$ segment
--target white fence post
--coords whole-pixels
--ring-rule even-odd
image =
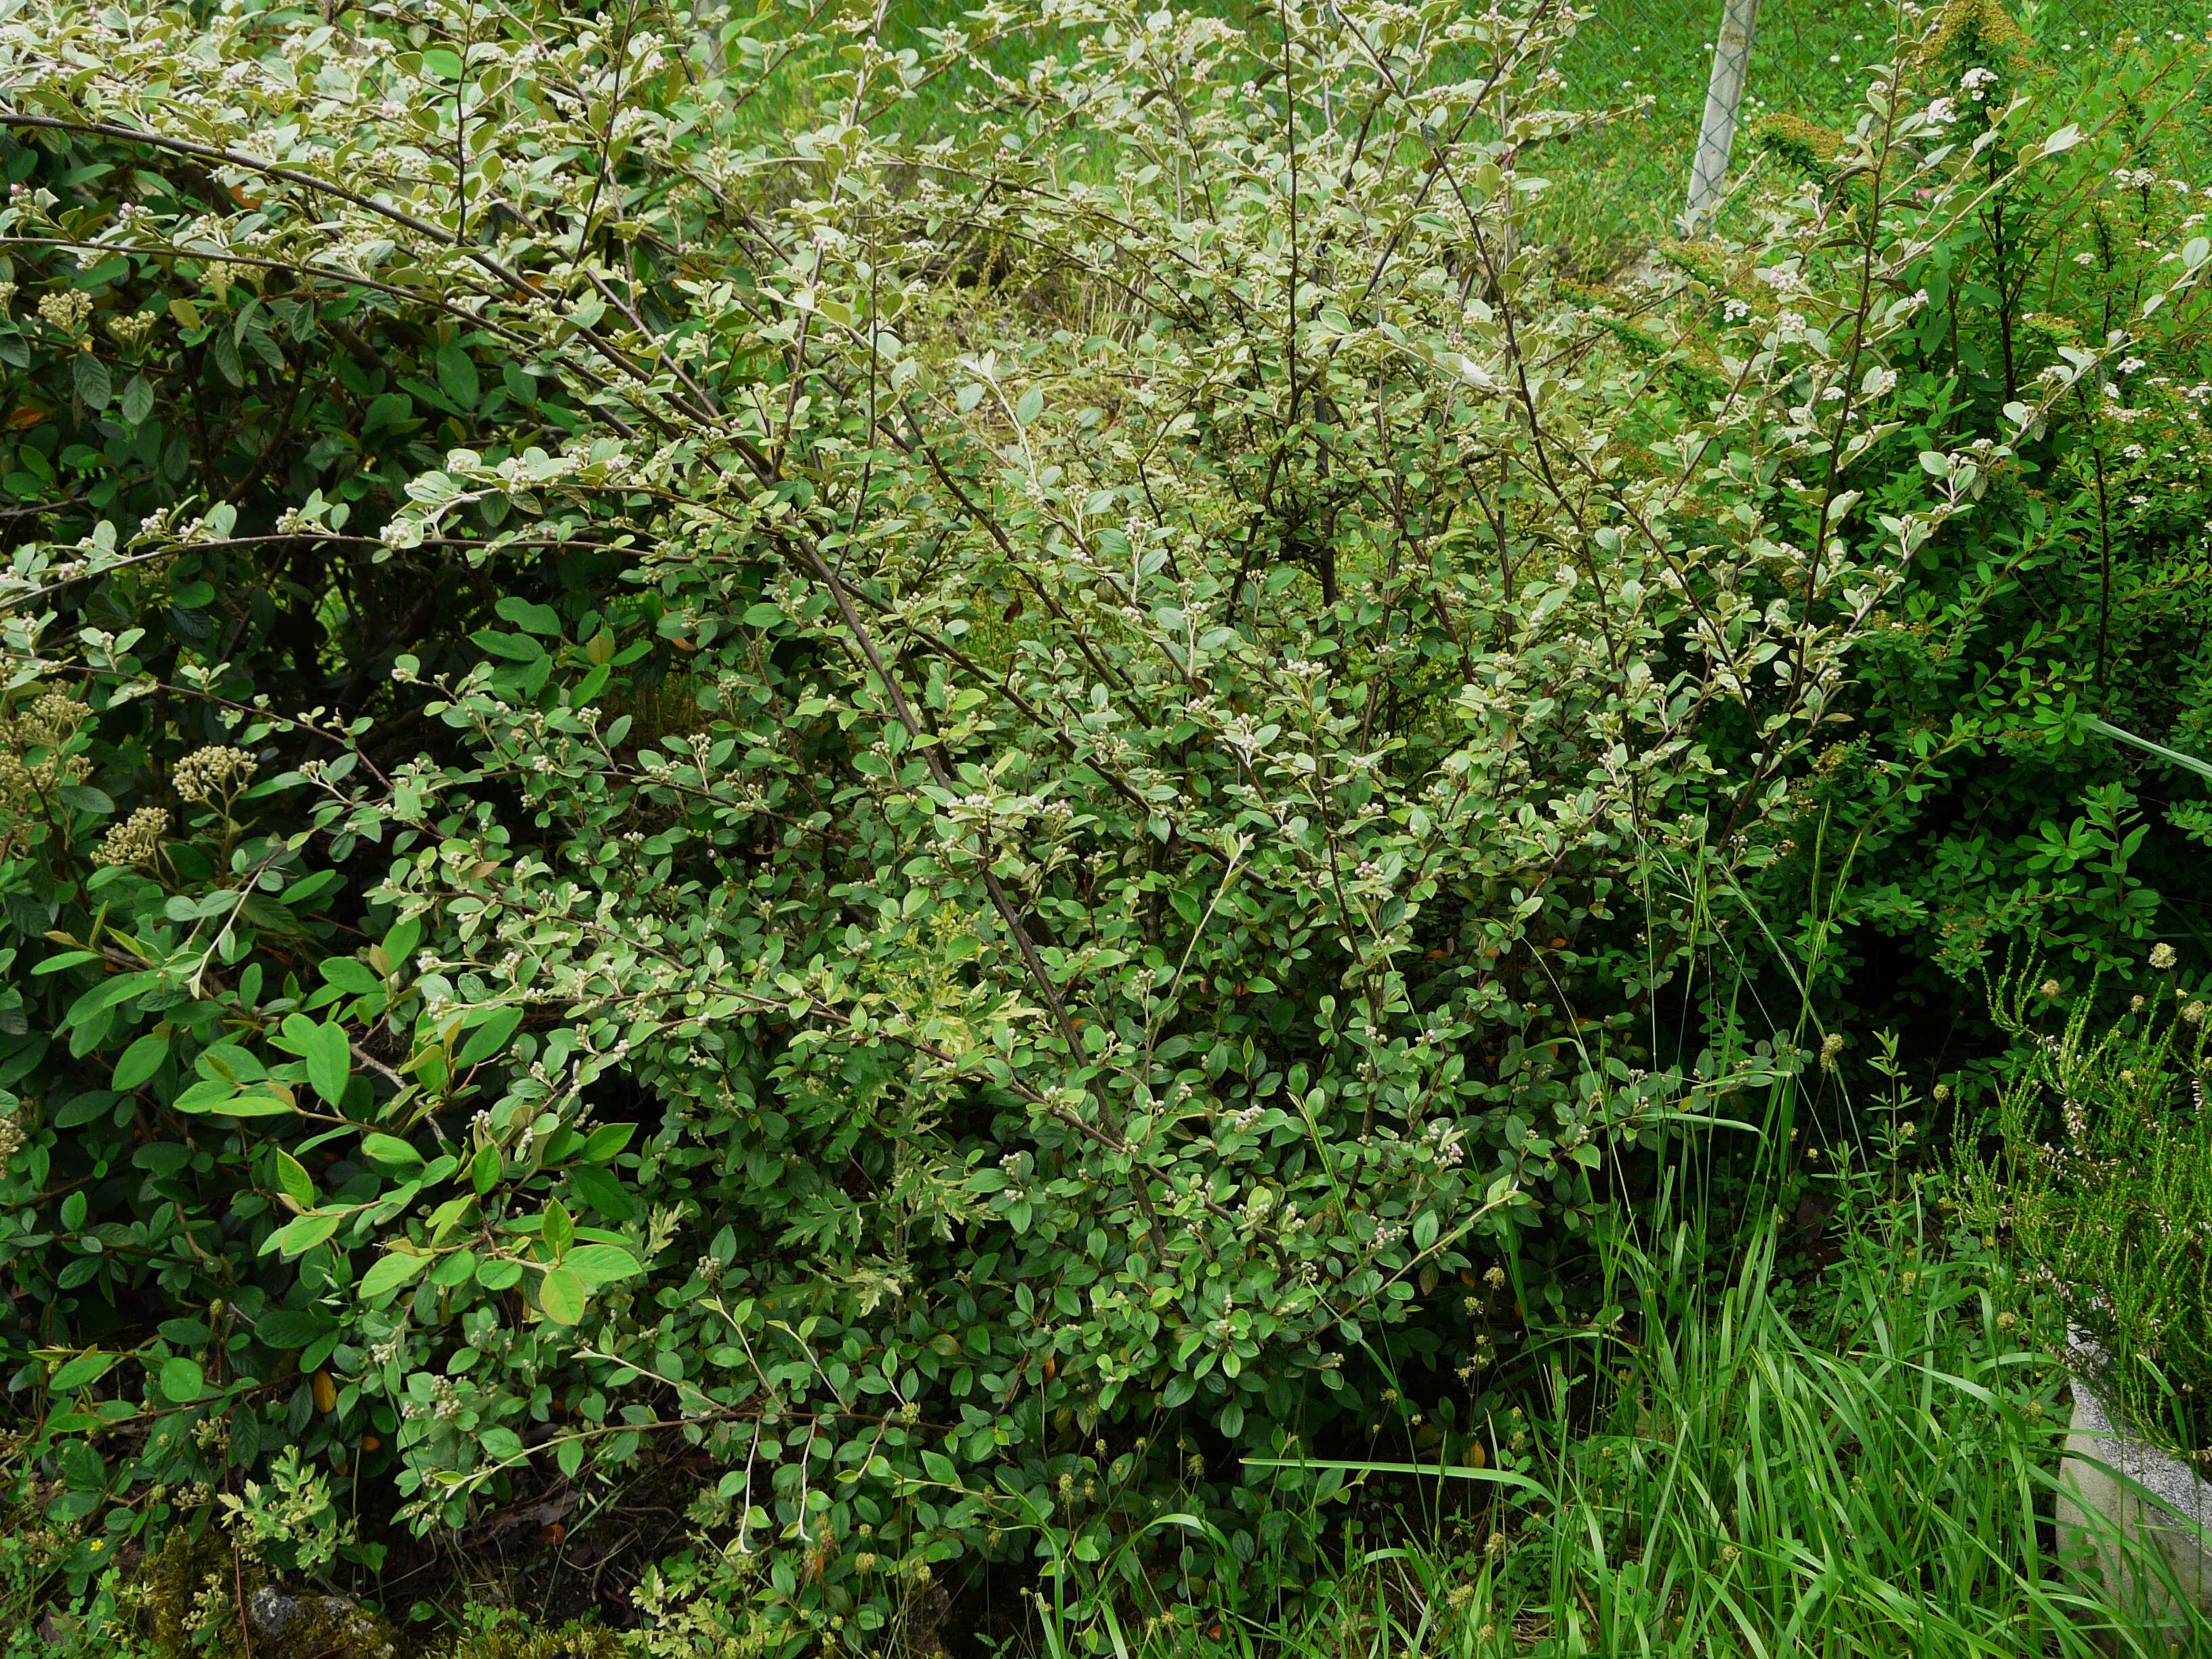
[[[1759,0],[1723,0],[1723,13],[1710,73],[1708,88],[1683,220],[1683,228],[1686,234],[1698,235],[1716,210],[1729,167],[1753,40]]]

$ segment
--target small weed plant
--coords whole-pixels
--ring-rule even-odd
[[[2068,1352],[2087,1382],[2136,1431],[2212,1470],[2212,1118],[2205,1102],[2212,1066],[2203,994],[2168,984],[2134,998],[2116,1022],[2110,1009],[2087,999],[2052,1017],[2040,989],[2014,979],[2000,996],[2000,1019],[2022,1038],[2023,1071],[2002,1093],[1990,1127],[2001,1147],[1988,1161],[1971,1165],[1980,1213],[2008,1232],[2021,1258],[2042,1277],[2068,1328]]]

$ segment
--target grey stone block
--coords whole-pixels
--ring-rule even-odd
[[[2176,1597],[2212,1614],[2212,1487],[2187,1463],[2137,1437],[2078,1377],[2070,1384],[2075,1404],[2055,1513],[2062,1552],[2093,1555],[2114,1600],[2160,1618],[2179,1618]],[[2122,1546],[2123,1539],[2158,1552],[2172,1567],[2171,1585],[2154,1570],[2139,1571]]]

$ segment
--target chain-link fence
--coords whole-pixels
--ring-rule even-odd
[[[1573,179],[1573,187],[1547,204],[1547,235],[1574,264],[1601,270],[1664,234],[1680,220],[1694,172],[1708,171],[1712,159],[1697,153],[1714,55],[1729,15],[1756,9],[1756,31],[1743,62],[1741,119],[1746,126],[1770,110],[1821,118],[1845,118],[1864,95],[1870,64],[1886,59],[1896,39],[1893,0],[1589,0],[1595,9],[1560,63],[1571,103],[1587,107],[1627,107],[1647,97],[1650,104],[1622,119],[1574,139],[1571,167],[1553,162],[1552,171]],[[2134,35],[2205,34],[2212,7],[2176,0],[2045,0],[2008,8],[2055,65],[2093,63]]]

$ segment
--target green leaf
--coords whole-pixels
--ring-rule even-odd
[[[275,1250],[287,1259],[294,1258],[329,1240],[337,1230],[340,1218],[335,1215],[311,1213],[297,1217],[273,1234],[262,1248],[264,1254]]]
[[[1246,1457],[1238,1461],[1246,1468],[1279,1470],[1323,1471],[1363,1474],[1386,1474],[1462,1480],[1525,1490],[1543,1496],[1547,1490],[1530,1476],[1507,1470],[1443,1464],[1430,1465],[1407,1462],[1260,1458]]]
[[[107,366],[92,351],[80,351],[75,357],[74,386],[76,397],[93,412],[104,410],[112,398],[112,382]]]
[[[591,1243],[576,1248],[566,1257],[562,1266],[574,1275],[589,1290],[641,1274],[645,1267],[626,1246],[605,1243]]]
[[[212,1109],[217,1114],[239,1118],[255,1118],[271,1117],[295,1114],[297,1109],[293,1102],[270,1092],[248,1091]]]
[[[490,654],[509,661],[534,664],[546,660],[547,653],[544,647],[534,638],[521,635],[512,635],[489,629],[479,629],[470,635],[471,641]]]
[[[263,1343],[283,1352],[307,1348],[325,1334],[326,1328],[311,1314],[301,1310],[278,1308],[265,1311],[256,1323],[255,1334]]]
[[[127,422],[135,426],[143,422],[153,413],[155,401],[152,388],[143,374],[134,374],[125,386],[121,398],[121,412]]]
[[[248,1050],[233,1042],[217,1042],[204,1050],[195,1060],[195,1070],[201,1077],[236,1085],[264,1081],[269,1077],[266,1066]]]
[[[436,353],[435,364],[438,382],[449,398],[464,411],[472,410],[480,398],[481,390],[477,370],[466,351],[458,345],[450,344],[441,348]]]
[[[74,1128],[90,1122],[106,1115],[118,1099],[111,1091],[88,1091],[67,1101],[54,1113],[53,1124],[58,1128]]]
[[[363,1136],[362,1147],[364,1154],[375,1163],[392,1168],[411,1170],[422,1167],[424,1161],[420,1152],[407,1141],[388,1134],[373,1133]]]
[[[744,623],[750,628],[763,629],[776,626],[785,621],[785,614],[780,606],[766,602],[757,602],[747,608],[743,616]]]
[[[367,964],[351,957],[328,958],[318,965],[325,981],[347,995],[373,994],[382,988],[382,979]]]
[[[206,1079],[193,1085],[170,1102],[173,1109],[190,1115],[216,1115],[242,1118],[282,1115],[294,1112],[295,1107],[264,1090],[251,1091],[240,1090],[237,1085],[221,1079]]]
[[[69,1393],[89,1385],[105,1375],[114,1364],[117,1356],[95,1350],[77,1355],[64,1363],[49,1379],[49,1389],[56,1394]]]
[[[280,902],[290,906],[304,903],[320,895],[324,890],[337,884],[341,878],[335,870],[325,868],[313,872],[289,885],[280,896]],[[351,958],[335,958],[339,962],[351,963]],[[327,962],[324,965],[327,978]]]
[[[210,343],[210,356],[220,374],[234,388],[243,389],[246,379],[243,367],[234,335],[228,329],[217,329]]]
[[[1027,427],[1034,422],[1041,414],[1044,406],[1044,398],[1042,390],[1033,386],[1024,392],[1018,401],[1014,416],[1019,426]]]
[[[556,1260],[566,1255],[574,1243],[574,1229],[573,1219],[564,1206],[556,1200],[549,1203],[544,1215],[541,1237]]]
[[[159,984],[159,975],[152,972],[142,971],[118,975],[88,988],[76,999],[62,1022],[64,1028],[80,1025],[104,1010]]]
[[[278,1149],[274,1156],[277,1179],[281,1188],[302,1211],[313,1207],[315,1202],[315,1189],[312,1179],[303,1165],[289,1152]]]
[[[198,1401],[206,1390],[204,1371],[198,1363],[187,1358],[179,1357],[164,1361],[158,1374],[160,1389],[162,1395],[173,1403],[185,1404]]]
[[[578,1196],[599,1214],[618,1223],[634,1219],[640,1211],[636,1201],[615,1176],[599,1167],[586,1164],[572,1168],[568,1173],[569,1183]]]
[[[432,1258],[426,1255],[389,1252],[371,1266],[361,1281],[360,1294],[364,1299],[374,1300],[387,1295],[418,1275],[430,1264]]]
[[[523,1278],[524,1269],[520,1263],[508,1259],[486,1258],[477,1267],[476,1276],[478,1285],[489,1291],[499,1291],[510,1288]]]
[[[637,1127],[635,1122],[619,1122],[603,1125],[592,1132],[579,1156],[586,1164],[605,1164],[618,1154],[632,1138]]]
[[[290,1115],[297,1109],[294,1105],[270,1093],[248,1091],[205,1109],[211,1114],[240,1118],[258,1118]]]
[[[122,1092],[134,1090],[156,1073],[169,1051],[169,1036],[157,1033],[143,1036],[132,1042],[116,1063],[111,1085]]]
[[[99,952],[85,950],[66,951],[42,960],[32,969],[33,976],[46,975],[74,966],[100,959]]]
[[[497,600],[494,608],[500,617],[532,634],[557,638],[561,635],[562,627],[558,613],[550,606],[528,601],[510,594]]]
[[[303,1036],[302,1045],[309,1081],[325,1102],[334,1108],[342,1104],[350,1075],[350,1053],[344,1030],[333,1024],[313,1024]]]
[[[463,77],[464,67],[460,55],[447,48],[434,47],[423,52],[422,64],[426,72],[442,80],[457,82]]]
[[[502,1170],[502,1160],[497,1148],[488,1145],[479,1149],[471,1160],[470,1167],[470,1180],[474,1189],[479,1197],[488,1193],[499,1181]]]
[[[115,811],[115,802],[105,792],[88,785],[79,783],[63,783],[56,793],[64,804],[79,811],[99,816],[110,816]]]
[[[586,1302],[585,1286],[576,1273],[565,1267],[556,1267],[545,1274],[539,1289],[539,1305],[547,1317],[557,1323],[572,1326],[581,1321]]]
[[[475,1028],[458,1055],[458,1064],[471,1066],[489,1059],[502,1048],[521,1024],[522,1012],[519,1007],[506,1006],[493,1009]]]

